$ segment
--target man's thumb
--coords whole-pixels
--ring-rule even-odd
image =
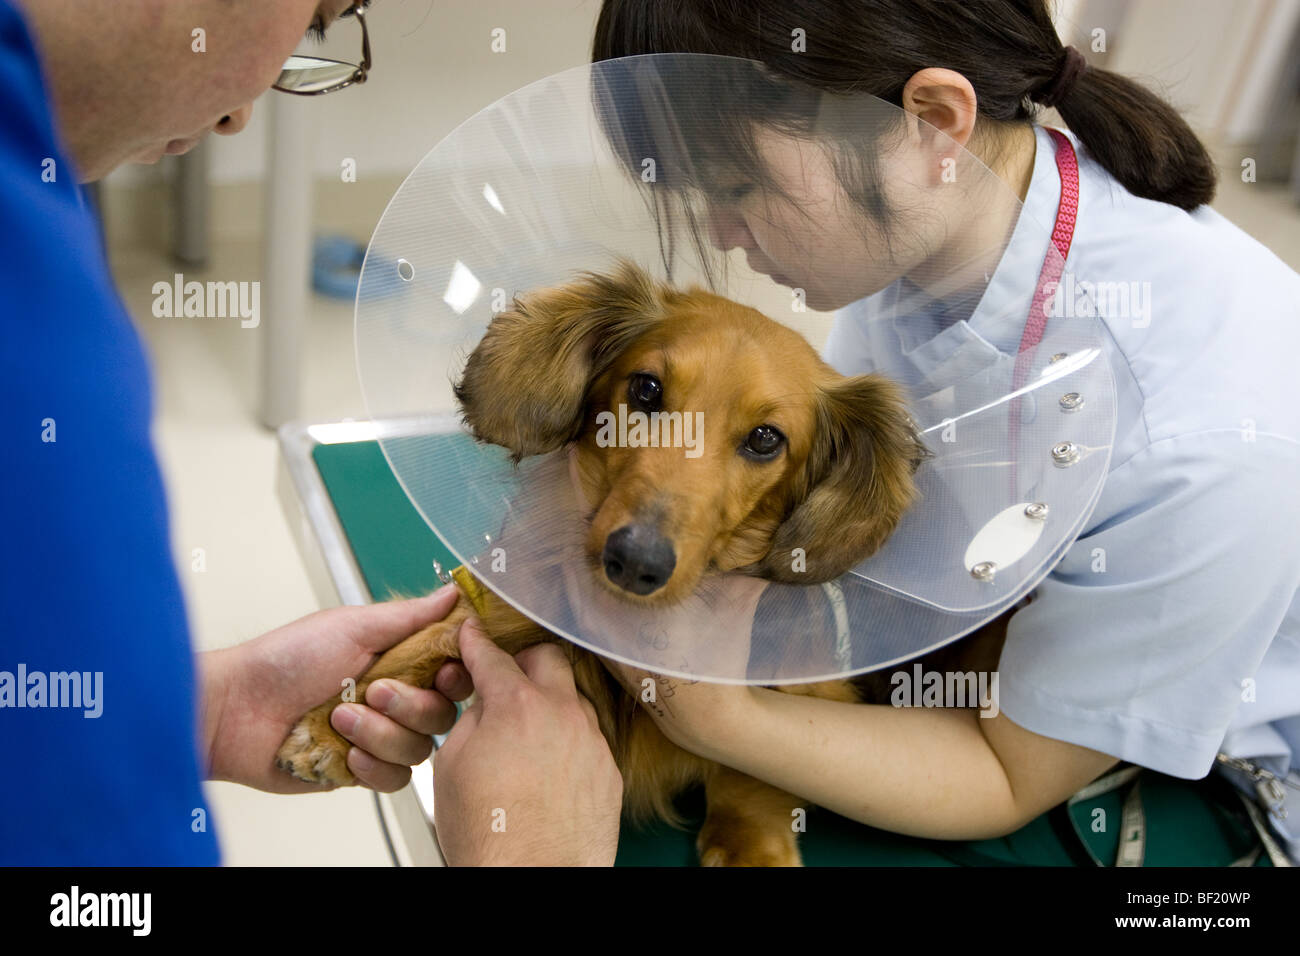
[[[382,651],[431,624],[444,619],[456,605],[459,599],[459,593],[454,585],[447,585],[425,596],[366,605],[357,609],[362,626],[358,628],[360,641],[373,651]]]
[[[469,617],[460,625],[458,639],[462,661],[469,672],[477,692],[481,695],[485,692],[490,695],[494,687],[499,685],[503,678],[523,677],[523,673],[511,656],[501,649],[487,636],[477,618]]]

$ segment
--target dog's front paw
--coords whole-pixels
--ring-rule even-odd
[[[762,825],[732,815],[711,812],[700,832],[696,843],[701,866],[760,867],[803,866],[794,831]]]
[[[339,701],[331,701],[312,710],[297,723],[277,752],[276,765],[281,769],[304,781],[329,786],[344,786],[354,783],[354,777],[347,765],[347,755],[352,745],[332,728],[328,717]]]

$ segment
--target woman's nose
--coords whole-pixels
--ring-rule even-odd
[[[222,117],[213,128],[214,132],[224,135],[233,135],[240,132],[247,124],[251,116],[253,104],[249,103],[234,110]]]
[[[716,249],[723,251],[738,247],[744,249],[758,248],[742,216],[734,212],[716,206],[709,209],[709,239]]]

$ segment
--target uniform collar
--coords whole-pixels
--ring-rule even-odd
[[[1047,131],[1035,125],[1036,151],[1029,189],[1009,243],[969,318],[949,324],[927,340],[916,323],[917,315],[912,309],[900,309],[894,316],[894,328],[902,344],[924,339],[921,344],[902,346],[920,381],[953,381],[984,367],[1002,355],[1014,355],[1018,350],[1049,244],[1061,194],[1061,183],[1055,160],[1055,147]]]
[[[973,332],[1005,354],[1014,355],[1018,349],[1051,238],[1061,197],[1061,182],[1055,159],[1055,145],[1045,128],[1035,125],[1036,153],[1030,184],[1012,237],[977,307],[967,322]],[[1077,152],[1078,143],[1071,137]]]

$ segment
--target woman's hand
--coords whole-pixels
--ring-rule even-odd
[[[606,667],[653,718],[664,735],[679,747],[706,758],[722,761],[734,728],[743,725],[755,704],[754,687],[746,685],[726,684],[669,676],[602,658]]]
[[[314,613],[242,645],[198,655],[201,680],[202,732],[208,779],[234,781],[272,793],[319,792],[321,787],[292,778],[274,765],[275,754],[290,730],[307,711],[338,694],[344,679],[364,674],[381,653],[423,627],[446,617],[458,600],[456,589],[450,585],[422,598],[369,605],[341,607]],[[330,716],[334,729],[354,744],[347,763],[360,782],[383,793],[398,790],[410,780],[410,767],[427,759],[432,749],[431,735],[448,731],[455,719],[455,701],[470,693],[464,667],[453,663],[442,668],[431,691],[385,679],[368,686],[364,703],[343,703]]]
[[[624,601],[600,588],[587,599],[579,616],[594,633],[627,625],[630,614],[636,614],[638,633],[646,643],[651,660],[681,661],[680,673],[701,672],[738,679],[747,671],[755,609],[768,582],[744,575],[710,575],[697,593],[707,590],[708,601],[689,599],[679,606],[630,611]],[[662,733],[679,746],[703,756],[719,759],[726,749],[732,728],[745,721],[754,701],[753,687],[662,674],[643,667],[601,658],[607,668],[654,718]]]
[[[562,566],[568,605],[574,609],[579,633],[590,636],[635,634],[642,665],[675,670],[678,674],[700,674],[739,677],[747,672],[755,609],[768,582],[740,574],[707,573],[692,595],[676,605],[633,604],[593,578],[585,562],[575,561]],[[644,666],[625,664],[602,655],[604,665],[655,719],[661,730],[677,745],[705,756],[705,747],[725,742],[729,722],[742,719],[754,696],[750,688],[658,674]],[[591,503],[583,492],[575,444],[567,447],[568,484],[555,496],[558,502],[567,493],[573,496],[575,516],[591,512]],[[636,657],[633,644],[615,643],[622,657]]]

